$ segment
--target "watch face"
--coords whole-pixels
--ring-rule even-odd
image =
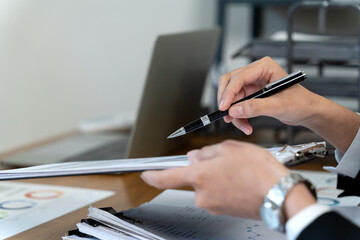
[[[265,202],[261,208],[260,209],[260,214],[262,219],[270,229],[278,229],[280,225],[280,213],[276,206],[270,202]]]

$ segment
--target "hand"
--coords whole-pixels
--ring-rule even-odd
[[[298,84],[272,96],[262,99],[252,99],[236,104],[229,109],[229,115],[224,118],[227,123],[232,121],[234,125],[248,135],[253,131],[252,127],[246,119],[262,115],[273,117],[289,125],[306,125],[306,122],[311,115],[311,111],[309,110],[309,106],[314,106],[318,95],[312,93]],[[219,109],[223,111],[229,108],[232,103],[261,89],[267,84],[280,79],[288,75],[275,61],[268,57],[265,57],[246,66],[233,71],[224,75],[219,79],[218,96]]]
[[[272,156],[267,150],[252,144],[233,141],[228,140],[222,143],[202,148],[201,150],[195,150],[188,153],[188,157],[193,163],[187,167],[158,171],[152,171],[144,172],[141,176],[145,182],[155,187],[163,189],[170,188],[176,188],[184,186],[192,186],[196,193],[196,204],[201,208],[207,209],[214,214],[224,214],[241,217],[259,219],[259,209],[263,202],[265,196],[273,185],[277,183],[281,177],[287,175],[289,171]]]
[[[323,97],[307,90],[299,84],[295,85],[267,98],[259,99],[250,99],[232,106],[229,110],[229,115],[224,118],[227,123],[232,121],[234,125],[248,135],[252,133],[252,127],[246,119],[258,116],[268,116],[273,117],[289,125],[300,125],[308,128],[322,137],[344,154],[352,142],[360,126],[360,116],[354,112]],[[219,109],[223,111],[229,108],[231,103],[255,92],[259,90],[269,83],[273,82],[286,76],[287,74],[275,61],[268,57],[265,57],[246,66],[224,75],[219,80],[218,95]]]

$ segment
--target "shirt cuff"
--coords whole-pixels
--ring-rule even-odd
[[[307,207],[301,211],[299,212],[287,221],[285,228],[286,228],[286,235],[288,240],[295,240],[304,229],[309,225],[317,218],[321,215],[331,210],[332,209],[328,206],[316,204]]]
[[[360,131],[359,129],[353,141],[347,151],[343,154],[340,152],[336,150],[335,155],[335,157],[339,164],[335,167],[326,166],[322,168],[328,171],[338,174],[340,174],[354,178],[356,177],[360,169],[360,161],[358,160],[358,156],[360,156]]]

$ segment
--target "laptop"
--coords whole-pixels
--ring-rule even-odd
[[[167,155],[188,142],[191,135],[173,139],[167,139],[168,135],[180,126],[200,116],[200,104],[205,81],[209,70],[214,60],[220,33],[220,29],[214,28],[205,30],[159,36],[156,40],[148,73],[142,97],[135,122],[129,134],[102,133],[92,134],[79,134],[7,157],[1,160],[2,164],[20,167],[70,161],[99,160],[146,157]]]

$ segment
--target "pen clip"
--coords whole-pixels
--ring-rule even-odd
[[[287,76],[274,82],[270,83],[266,85],[265,85],[264,89],[268,90],[269,89],[273,88],[273,87],[281,84],[290,80],[295,76],[299,74],[303,75],[307,75],[302,71],[297,71],[297,72],[290,74]]]

